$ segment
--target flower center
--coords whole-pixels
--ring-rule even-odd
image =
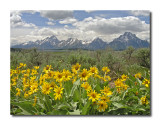
[[[96,96],[95,92],[94,94],[93,92],[92,97],[95,98]]]
[[[86,73],[82,73],[82,77],[86,77],[87,74]]]

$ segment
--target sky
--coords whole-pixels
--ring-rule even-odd
[[[31,10],[11,10],[10,13],[10,28],[11,46],[14,45],[26,42],[40,40],[45,38],[49,36],[55,35],[59,40],[65,40],[69,38],[77,38],[80,40],[90,41],[98,37],[102,39],[102,40],[106,42],[110,42],[121,35],[125,32],[131,32],[135,34],[140,38],[144,40],[150,40],[150,12],[146,10],[130,10],[126,11],[110,10],[68,10]]]

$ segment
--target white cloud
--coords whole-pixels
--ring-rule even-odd
[[[77,22],[73,24],[75,26],[80,29],[84,31],[93,31],[97,33],[97,34],[106,35],[113,34],[117,34],[122,33],[127,31],[132,32],[137,32],[148,31],[149,29],[149,24],[146,24],[143,20],[142,22],[139,18],[131,16],[127,16],[129,17],[110,18],[111,19],[99,18],[94,18],[94,19],[90,17],[85,19],[82,21]]]
[[[85,12],[90,13],[95,11],[97,10],[85,10]]]
[[[43,11],[39,11],[41,16],[49,19],[50,20],[57,20],[64,19],[70,17],[72,18],[73,16],[73,11],[69,11],[68,9],[68,11],[58,10],[41,10]]]
[[[94,17],[96,18],[91,17],[85,18],[85,19],[81,21],[77,21],[76,19],[72,18],[67,18],[63,20],[62,20],[58,23],[67,24],[72,23],[71,24],[75,27],[70,28],[68,25],[63,26],[65,27],[54,28],[48,27],[49,28],[44,27],[38,28],[31,28],[26,30],[26,28],[16,29],[17,28],[12,28],[11,33],[11,42],[15,44],[16,43],[20,43],[28,41],[34,41],[38,39],[42,39],[49,36],[54,35],[59,39],[62,40],[68,39],[70,37],[77,38],[81,40],[92,40],[96,37],[100,37],[101,38],[105,41],[109,42],[118,37],[122,34],[127,31],[136,34],[139,38],[147,40],[149,40],[150,36],[150,29],[149,24],[146,24],[145,21],[142,21],[138,18],[133,16],[129,16],[127,17],[123,17],[106,19],[101,17]],[[18,16],[14,18],[13,19],[15,23],[22,22],[20,17]]]
[[[55,23],[51,22],[46,22],[46,24],[51,25],[55,25]]]
[[[69,28],[69,26],[67,25],[65,25],[64,28]]]
[[[150,11],[146,10],[132,10],[131,13],[132,14],[135,16],[150,16]]]
[[[74,18],[67,18],[58,22],[61,24],[72,24],[78,21]]]
[[[10,16],[10,22],[11,28],[23,28],[21,27],[26,28],[36,28],[36,25],[32,23],[26,23],[26,22],[22,20],[21,16],[21,12],[23,11],[11,11]]]

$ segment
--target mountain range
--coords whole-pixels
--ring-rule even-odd
[[[142,40],[135,35],[130,32],[125,32],[124,34],[119,36],[119,37],[114,39],[114,40],[109,43],[108,43],[97,37],[92,41],[87,41],[79,40],[76,38],[69,38],[66,40],[61,40],[61,41],[57,39],[57,37],[53,35],[44,39],[35,41],[36,42],[31,41],[16,45],[15,45],[10,48],[26,48],[24,49],[30,48],[34,48],[34,47],[38,49],[86,49],[93,50],[104,49],[108,47],[112,48],[115,50],[123,50],[130,46],[131,46],[134,48],[148,48],[150,45],[148,41],[146,40]]]

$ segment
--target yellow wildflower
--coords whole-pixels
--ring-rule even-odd
[[[111,81],[111,77],[106,75],[105,75],[103,79],[105,81],[103,82],[110,81]]]
[[[130,78],[126,75],[124,74],[121,76],[122,80],[121,78],[122,81],[126,81],[127,78]]]
[[[34,67],[37,71],[39,68],[39,66],[34,66]]]
[[[82,81],[84,81],[88,80],[88,79],[90,75],[88,71],[86,70],[88,69],[83,69],[83,70],[80,74],[79,76]]]
[[[89,96],[89,100],[93,100],[91,101],[93,102],[97,100],[99,100],[100,96],[101,95],[96,92],[94,91],[96,90],[92,91],[86,95]]]
[[[106,108],[107,110],[108,106],[106,102],[104,101],[98,101],[98,111],[100,112],[104,112]]]
[[[136,75],[135,73],[135,78],[141,78],[142,74],[141,73],[137,73]]]
[[[47,73],[51,70],[52,66],[50,65],[46,65],[48,66],[44,67],[43,72]]]
[[[21,90],[18,88],[16,88],[17,94],[16,92],[16,96],[20,96]]]
[[[26,65],[27,64],[21,63],[20,63],[18,68],[25,67]]]
[[[32,70],[31,75],[33,75],[38,74],[37,70],[33,69]]]
[[[50,84],[46,82],[44,82],[42,86],[42,93],[47,95],[50,94],[51,91],[50,90],[52,89],[51,84]]]
[[[95,67],[90,67],[89,73],[90,72],[92,74],[98,74],[98,69]]]
[[[29,96],[29,92],[27,90],[24,94],[24,98],[27,98]]]
[[[104,71],[106,74],[111,71],[110,70],[108,67],[103,67],[102,69],[103,73]]]
[[[144,96],[141,98],[141,102],[144,106],[144,104],[148,104],[148,99],[147,101],[146,96]]]
[[[55,100],[59,99],[59,101],[62,97],[63,91],[64,88],[56,86],[54,89],[55,94],[54,92],[54,94],[55,98],[54,96]]]
[[[55,73],[54,80],[55,78],[57,82],[61,83],[64,79],[64,74],[58,71]]]
[[[68,70],[63,69],[63,73],[62,71],[64,77],[64,81],[69,81],[72,77],[72,75],[70,71]]]
[[[122,80],[118,78],[116,81],[114,81],[116,87],[121,87],[123,84]]]
[[[142,83],[143,84],[147,87],[149,87],[150,81],[151,80],[145,79],[144,79]]]
[[[101,100],[105,102],[110,102],[110,97],[109,97],[105,95],[104,95],[100,97]]]
[[[107,96],[110,95],[112,95],[112,92],[111,92],[109,87],[105,86],[104,85],[104,89],[99,91],[102,91],[100,92]]]
[[[35,106],[37,102],[37,97],[35,95],[34,100],[33,106]]]
[[[72,66],[72,71],[73,73],[77,73],[78,70],[79,72],[81,65],[78,63],[76,63],[76,64]]]
[[[26,72],[26,70],[22,70],[21,72],[22,74]]]
[[[86,83],[81,84],[81,88],[82,87],[88,92],[90,92],[92,89],[90,85],[89,86],[88,82],[84,82]]]

